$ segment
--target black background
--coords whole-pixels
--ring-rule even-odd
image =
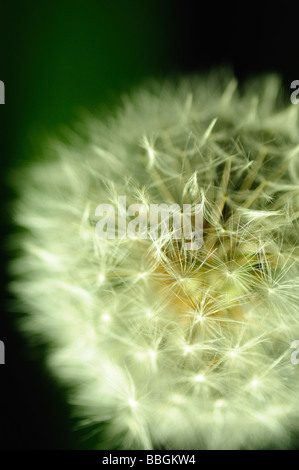
[[[6,307],[9,296],[4,288],[9,278],[6,267],[9,255],[6,246],[7,235],[12,231],[8,202],[13,196],[7,181],[7,170],[16,167],[38,153],[36,137],[56,130],[63,123],[70,123],[80,108],[94,109],[97,105],[109,107],[117,102],[119,94],[148,76],[162,76],[198,72],[220,65],[230,65],[241,83],[247,76],[261,72],[278,71],[288,92],[292,80],[299,79],[298,40],[299,2],[261,2],[256,6],[250,2],[214,2],[166,0],[103,0],[69,1],[47,1],[0,2],[1,29],[0,34],[0,78],[6,85],[6,104],[0,107],[1,131],[1,194],[4,204],[1,213],[1,309],[0,338],[6,345],[6,364],[0,367],[0,449],[62,449],[89,448],[93,445],[92,437],[82,441],[82,432],[76,429],[76,423],[65,400],[65,391],[49,375],[44,366],[44,353],[42,349],[29,348],[24,339],[14,331],[13,312]]]

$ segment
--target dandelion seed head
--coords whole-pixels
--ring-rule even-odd
[[[14,211],[16,223],[23,229],[14,239],[18,250],[10,268],[16,278],[10,287],[19,300],[24,317],[20,326],[26,336],[40,337],[49,345],[48,362],[53,374],[73,388],[70,400],[82,422],[101,430],[104,422],[112,446],[127,449],[177,448],[181,449],[252,448],[287,444],[299,425],[298,399],[299,389],[298,372],[290,360],[290,344],[299,337],[299,248],[298,244],[299,214],[299,108],[279,101],[280,82],[276,76],[259,77],[240,92],[235,77],[215,71],[206,77],[196,77],[162,85],[157,83],[136,91],[113,117],[89,117],[82,120],[78,130],[62,141],[50,141],[51,154],[16,176],[16,185],[19,195]],[[200,204],[203,215],[203,238],[201,248],[186,250],[185,240],[176,239],[174,225],[164,232],[160,223],[158,237],[146,226],[144,239],[131,231],[128,237],[118,218],[118,209],[128,224],[132,219],[118,203],[118,197],[126,195],[127,206],[142,203],[147,213],[152,204]],[[96,209],[100,203],[114,207],[114,221],[120,236],[101,238],[96,237]]]

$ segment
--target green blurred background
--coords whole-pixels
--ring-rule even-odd
[[[2,136],[1,141],[2,173],[1,190],[4,201],[9,202],[14,196],[7,180],[8,171],[34,158],[43,159],[41,148],[44,135],[57,132],[62,126],[71,124],[83,109],[95,110],[102,108],[109,109],[118,103],[120,95],[148,76],[160,76],[175,72],[173,49],[169,39],[173,36],[169,19],[173,10],[170,2],[132,0],[128,1],[54,1],[0,2],[1,21],[0,42],[1,51],[0,78],[5,84],[6,105],[0,107]],[[91,429],[83,441],[81,430],[75,431],[77,422],[72,417],[65,399],[66,391],[49,374],[45,366],[45,351],[41,348],[30,348],[14,327],[14,312],[7,308],[9,296],[3,286],[10,280],[5,266],[2,270],[2,311],[6,311],[5,316],[1,315],[0,336],[6,347],[6,365],[0,369],[0,447],[8,449],[57,449],[92,448],[99,436],[94,437]],[[1,229],[3,238],[13,231],[7,204],[1,213]],[[6,263],[9,257],[6,246],[2,244],[2,258]]]
[[[7,179],[8,170],[34,158],[43,158],[39,146],[44,135],[57,132],[62,125],[70,125],[83,108],[96,111],[99,107],[109,109],[119,102],[119,96],[147,77],[161,77],[178,74],[194,73],[219,65],[231,65],[241,83],[246,76],[256,73],[275,70],[281,73],[287,91],[291,81],[299,78],[296,25],[299,9],[296,2],[289,2],[284,6],[276,7],[270,2],[255,9],[239,2],[219,5],[213,2],[166,0],[87,0],[41,1],[31,0],[26,2],[0,1],[1,26],[0,31],[0,78],[6,85],[6,105],[0,106],[1,142],[1,195],[6,204],[13,198]],[[65,399],[65,390],[50,377],[44,366],[44,353],[42,349],[28,348],[23,338],[14,331],[13,312],[6,311],[8,295],[4,286],[9,279],[5,264],[9,261],[5,242],[1,242],[3,266],[1,270],[1,310],[0,337],[6,344],[6,365],[0,368],[0,447],[8,449],[57,449],[92,448],[95,438],[92,434],[82,441],[82,432],[76,429],[76,419],[72,417]],[[1,237],[4,241],[12,231],[8,204],[1,211]]]

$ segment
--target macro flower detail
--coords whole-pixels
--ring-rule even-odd
[[[11,287],[20,301],[20,309],[26,312],[20,326],[27,337],[48,343],[48,364],[54,374],[72,388],[70,401],[87,429],[105,423],[107,440],[98,442],[98,447],[133,449],[227,449],[288,446],[293,432],[298,428],[299,369],[291,361],[291,343],[299,337],[299,260],[298,233],[299,201],[299,108],[280,99],[280,80],[274,75],[258,78],[239,89],[235,78],[220,71],[208,75],[143,86],[124,101],[122,107],[111,117],[86,116],[64,139],[49,142],[43,159],[15,175],[19,198],[15,205],[15,220],[24,230],[15,237],[16,248],[21,249],[11,266],[15,279]],[[98,205],[107,203],[116,208],[119,196],[126,196],[127,204],[141,204],[146,208],[153,204],[201,205],[203,216],[202,243],[199,249],[187,250],[182,239],[174,239],[171,223],[168,232],[161,231],[159,236],[99,238],[96,231]]]

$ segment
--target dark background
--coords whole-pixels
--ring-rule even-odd
[[[278,71],[282,76],[287,94],[292,80],[299,79],[298,38],[299,4],[295,2],[262,2],[256,7],[250,2],[214,2],[167,0],[50,0],[40,1],[33,0],[25,2],[0,1],[0,80],[4,81],[6,89],[6,104],[0,107],[1,141],[1,194],[4,204],[0,214],[1,236],[1,297],[0,338],[6,345],[6,364],[0,367],[0,449],[60,449],[89,448],[93,445],[92,436],[82,441],[81,430],[76,430],[76,423],[65,400],[65,391],[50,377],[44,366],[44,354],[42,350],[29,348],[24,339],[15,332],[12,310],[8,309],[5,285],[9,277],[5,267],[8,259],[5,239],[12,230],[7,203],[13,196],[7,182],[7,170],[18,166],[39,153],[36,144],[41,135],[56,131],[62,124],[70,124],[81,108],[95,109],[99,106],[108,108],[117,102],[119,95],[147,77],[192,73],[220,65],[230,65],[241,82],[248,76],[259,72]]]

